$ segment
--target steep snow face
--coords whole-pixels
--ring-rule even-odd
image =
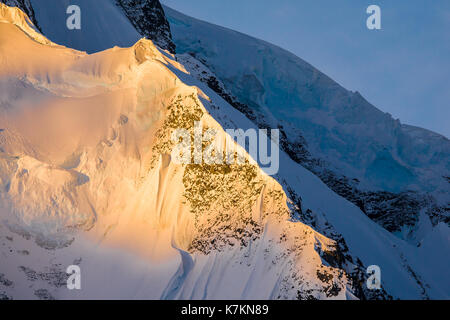
[[[30,0],[0,0],[0,3],[3,3],[11,7],[16,7],[20,8],[23,13],[27,16],[28,16],[31,21],[37,29],[41,31],[38,23],[36,19],[34,14],[34,10],[30,2]]]
[[[165,7],[178,53],[191,55],[211,70],[209,74],[197,74],[198,78],[206,83],[236,108],[261,127],[279,127],[282,132],[282,146],[292,159],[306,167],[317,175],[336,192],[356,204],[370,217],[381,224],[390,231],[399,232],[403,228],[417,228],[419,213],[424,208],[434,225],[441,221],[450,224],[447,206],[450,201],[449,179],[450,169],[450,141],[444,137],[426,130],[404,125],[371,105],[359,93],[347,91],[325,75],[293,54],[260,40],[223,28],[188,17],[169,8]]]

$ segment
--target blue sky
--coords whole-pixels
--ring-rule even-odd
[[[286,0],[269,1],[259,0],[161,0],[162,3],[188,15],[242,32],[278,45],[294,53],[316,67],[348,89],[357,90],[369,101],[377,107],[406,123],[426,128],[450,137],[450,30],[450,0],[444,0]],[[366,26],[366,9],[371,3],[381,7],[381,30],[368,30]]]

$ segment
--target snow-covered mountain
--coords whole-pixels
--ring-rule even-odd
[[[282,49],[260,40],[220,27],[191,18],[166,7],[165,10],[170,23],[177,52],[191,55],[208,67],[212,72],[200,74],[198,78],[207,84],[260,127],[279,127],[284,137],[282,147],[294,161],[301,164],[319,176],[330,188],[356,205],[372,219],[401,237],[419,243],[422,237],[417,231],[423,223],[427,224],[429,219],[433,225],[443,222],[450,226],[450,187],[449,183],[450,169],[450,141],[445,137],[427,130],[402,124],[370,104],[357,92],[347,91],[331,79],[301,59]],[[423,211],[427,221],[419,223]]]
[[[328,150],[311,147],[315,140],[304,133],[302,128],[262,102],[259,90],[268,91],[267,96],[273,96],[289,73],[293,65],[280,66],[278,79],[272,63],[284,63],[287,52],[241,34],[193,20],[166,8],[171,26],[168,32],[152,33],[134,20],[147,2],[131,2],[101,1],[80,3],[83,12],[91,11],[101,15],[90,22],[91,12],[83,16],[88,27],[82,35],[59,31],[51,23],[65,23],[65,7],[61,6],[49,16],[44,9],[45,1],[31,0],[17,3],[21,6],[31,4],[38,27],[34,28],[20,10],[0,5],[0,298],[147,298],[159,299],[198,298],[348,299],[361,298],[450,298],[449,224],[430,220],[425,210],[421,211],[420,247],[405,241],[376,224],[351,202],[339,196],[315,168],[335,174],[345,153],[338,154],[329,162],[314,160]],[[245,153],[247,165],[180,165],[172,161],[170,132],[181,127],[193,132],[194,120],[201,120],[205,128],[213,128],[225,137],[225,129],[269,127],[281,127],[283,134],[279,173],[271,178]],[[324,95],[319,101],[336,100],[329,92],[344,90],[298,58],[289,56],[300,69],[296,75],[307,79],[311,72],[316,72],[315,94]],[[65,286],[67,265],[78,264],[82,271],[82,290],[69,291]],[[374,264],[381,267],[382,290],[369,290],[366,286],[366,267]],[[438,169],[446,167],[446,142],[431,145],[430,150],[442,148],[441,156],[430,159],[430,186]],[[213,56],[222,54],[229,35],[235,37],[229,56],[222,56],[224,68],[237,76],[233,86]],[[252,80],[243,57],[256,42],[258,49],[250,66],[255,72],[274,72]],[[399,124],[401,130],[429,142],[443,137]],[[373,120],[360,118],[352,119],[344,109],[342,123],[360,120],[360,126]],[[311,103],[310,126],[317,120],[315,100],[303,100]],[[224,38],[223,46],[203,36],[202,32]],[[378,181],[367,178],[364,192],[370,193]],[[433,197],[441,189],[445,200],[447,190],[443,184],[430,191]],[[172,33],[178,54],[169,53],[175,48],[164,37]],[[264,60],[269,49],[277,54],[270,64]],[[195,33],[205,52],[190,42]],[[153,42],[139,38],[143,33],[155,37]],[[365,142],[372,143],[368,130],[363,130]],[[280,89],[280,109],[287,104]],[[339,116],[327,105],[329,118]],[[355,95],[355,109],[364,107]],[[275,82],[267,84],[256,90],[261,80]],[[324,132],[324,144],[334,141]],[[345,125],[333,130],[338,137]],[[362,155],[370,149],[361,144]],[[163,18],[154,20],[167,27]],[[305,160],[297,159],[304,152]]]

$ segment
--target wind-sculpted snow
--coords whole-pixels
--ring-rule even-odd
[[[176,164],[172,158],[174,143],[170,134],[181,127],[192,134],[195,121],[201,121],[204,130],[214,129],[224,138],[226,128],[257,129],[256,125],[188,71],[192,65],[183,66],[174,56],[157,48],[151,41],[142,39],[129,48],[114,48],[93,54],[88,54],[35,39],[15,20],[5,22],[12,9],[0,6],[0,55],[0,298],[65,299],[100,298],[151,299],[177,299],[258,298],[262,299],[449,298],[450,280],[445,272],[450,265],[448,257],[448,227],[442,223],[425,237],[422,248],[413,246],[395,237],[366,217],[358,208],[332,191],[315,176],[280,151],[280,172],[272,178],[245,152],[245,146],[236,146],[245,156],[245,164]],[[382,290],[369,290],[366,286],[366,267],[372,264],[379,265],[382,271]],[[82,289],[69,291],[64,285],[68,265],[78,265],[81,269]]]
[[[421,227],[420,212],[424,211],[435,227],[440,221],[450,225],[448,206],[450,202],[450,186],[448,182],[450,151],[450,141],[441,135],[403,124],[377,109],[368,102],[357,92],[348,91],[307,63],[289,52],[265,42],[234,31],[191,18],[165,7],[180,60],[185,61],[193,74],[261,128],[276,127],[280,129],[282,149],[295,161],[312,171],[333,190],[356,205],[371,218],[390,231],[417,244],[422,240],[415,232]]]
[[[142,37],[135,29],[127,18],[112,0],[97,0],[93,2],[89,0],[30,0],[34,10],[35,16],[44,35],[52,41],[65,46],[90,53],[97,52],[117,46],[125,47],[131,46]],[[69,16],[66,12],[69,5],[76,5],[80,8],[81,24],[79,30],[72,30],[67,27],[67,20]],[[106,34],[103,30],[107,30]]]

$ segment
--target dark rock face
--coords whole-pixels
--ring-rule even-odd
[[[0,0],[0,3],[6,4],[7,6],[20,8],[24,13],[26,13],[36,28],[41,32],[42,32],[37,21],[35,17],[35,14],[32,6],[30,2],[30,0]]]
[[[122,9],[129,20],[141,35],[155,42],[160,47],[172,53],[175,53],[175,45],[173,42],[169,24],[166,18],[163,8],[158,0],[116,0],[117,5],[122,8]]]

